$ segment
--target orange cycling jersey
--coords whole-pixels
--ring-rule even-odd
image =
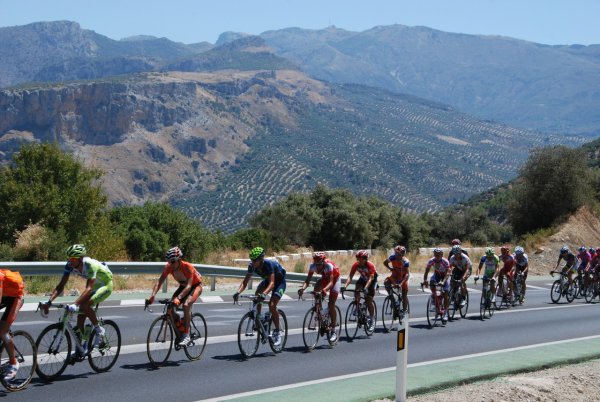
[[[390,255],[388,259],[392,266],[391,275],[394,279],[402,280],[407,273],[409,268],[410,264],[409,260],[405,257],[401,257],[394,255]]]
[[[179,268],[175,270],[173,266],[176,264],[167,263],[162,274],[166,277],[170,273],[176,281],[177,280],[180,284],[185,284],[189,278],[193,278],[192,287],[200,283],[201,283],[201,275],[194,267],[191,263],[181,260],[179,262]]]
[[[2,296],[14,297],[18,297],[23,296],[24,292],[24,285],[23,280],[19,272],[14,272],[7,269],[0,269],[0,282],[2,286]]]

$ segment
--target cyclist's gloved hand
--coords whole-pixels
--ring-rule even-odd
[[[237,303],[239,299],[239,292],[236,292],[233,296],[233,301]]]
[[[345,292],[346,291],[346,287],[344,286],[342,287],[341,288],[341,292]]]
[[[174,297],[172,300],[173,303],[176,307],[180,305],[181,304],[181,300],[177,297]]]
[[[298,296],[301,297],[303,295],[304,289],[298,289]]]
[[[72,313],[77,312],[79,310],[79,306],[75,304],[70,304],[68,307],[68,311]]]
[[[264,293],[259,293],[257,296],[259,300],[260,301],[261,301],[265,300],[266,296]]]

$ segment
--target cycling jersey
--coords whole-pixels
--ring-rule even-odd
[[[193,278],[192,282],[192,286],[198,285],[202,280],[201,275],[195,268],[191,263],[179,259],[179,268],[175,269],[176,264],[172,264],[168,262],[166,264],[163,271],[163,276],[167,277],[170,273],[177,282],[184,286],[190,278]]]
[[[313,263],[309,267],[309,272],[320,274],[321,278],[319,279],[315,285],[315,287],[322,289],[330,282],[333,276],[334,283],[330,290],[330,298],[332,297],[331,293],[339,294],[341,287],[341,280],[340,273],[339,269],[334,262],[326,258],[324,262],[321,267],[320,273],[317,265]]]
[[[501,274],[509,274],[514,266],[515,266],[515,260],[513,256],[514,255],[508,254],[504,255],[504,254],[499,255],[499,259],[503,262],[503,266],[500,271]]]
[[[585,269],[591,261],[592,258],[590,253],[587,251],[583,253],[579,253],[577,257],[581,261],[578,267],[580,271]]]
[[[81,264],[82,264],[82,270],[74,269],[68,262],[65,267],[64,275],[69,275],[73,273],[78,276],[88,279],[92,279],[96,280],[96,287],[99,285],[105,285],[112,284],[113,275],[107,265],[89,257],[83,257]]]
[[[454,253],[451,248],[448,255],[448,259],[449,261],[451,257],[454,256]],[[468,253],[465,249],[461,248],[461,253],[468,256]]]
[[[275,260],[267,260],[265,259],[259,267],[255,268],[251,262],[248,266],[247,274],[256,274],[266,280],[268,280],[271,274],[275,274],[275,285],[276,285],[284,281],[286,272],[284,268]]]
[[[349,275],[349,277],[353,276],[355,272],[358,272],[361,280],[367,281],[372,274],[375,278],[377,274],[376,269],[373,263],[368,260],[365,265],[361,266],[359,265],[359,261],[356,261],[352,266]]]
[[[460,270],[463,274],[466,270],[471,270],[472,266],[471,260],[470,259],[467,255],[463,254],[462,254],[460,260],[455,257],[457,256],[453,255],[449,260],[449,264],[456,269]]]
[[[22,278],[19,272],[14,272],[10,270],[6,269],[0,269],[0,283],[2,287],[2,297],[18,297],[23,296],[24,292],[24,283]]]
[[[515,255],[515,261],[516,267],[518,270],[522,270],[525,269],[526,266],[528,266],[528,257],[526,253],[519,255]]]
[[[500,260],[498,256],[496,254],[492,257],[488,257],[485,255],[481,257],[480,264],[483,264],[484,268],[484,277],[487,278],[492,277]]]
[[[388,261],[392,264],[391,276],[401,281],[408,272],[410,264],[409,260],[404,256],[400,257],[395,254],[393,254],[388,257]]]
[[[566,266],[565,264],[565,268],[570,268],[575,266],[577,259],[575,255],[571,252],[569,250],[566,257],[563,257],[561,253],[561,255],[559,255],[558,263],[561,259],[565,260]]]
[[[426,268],[429,269],[434,268],[434,273],[437,277],[441,277],[443,278],[446,274],[450,267],[449,261],[445,258],[437,259],[434,257],[428,261],[427,266]]]

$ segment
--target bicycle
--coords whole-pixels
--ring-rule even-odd
[[[522,306],[525,300],[525,296],[526,286],[524,286],[524,275],[521,271],[517,271],[515,274],[514,281],[514,289],[515,301],[519,303]]]
[[[462,280],[451,279],[451,287],[450,291],[449,300],[448,315],[449,319],[454,319],[455,314],[457,310],[462,318],[466,317],[469,305],[469,295],[467,291],[466,297],[462,295]],[[463,299],[465,303],[461,306]]]
[[[382,323],[385,331],[390,333],[396,321],[399,323],[403,321],[406,315],[410,314],[410,304],[407,304],[405,312],[400,306],[402,298],[402,294],[399,285],[393,285],[388,295],[384,300],[382,308]]]
[[[433,285],[434,291],[428,299],[427,306],[427,319],[430,329],[436,326],[439,320],[444,327],[446,323],[448,318],[448,310],[445,306],[444,297],[444,289],[443,291],[444,284],[438,282]],[[423,285],[424,286],[428,283],[424,281],[421,285],[421,289],[424,293]]]
[[[5,388],[9,391],[17,391],[23,389],[32,379],[36,364],[37,352],[34,341],[31,335],[25,331],[21,330],[13,331],[9,330],[8,334],[13,340],[15,356],[19,364],[19,368],[16,375],[13,379],[8,381],[4,379],[4,374],[10,363],[7,349],[4,340],[0,340],[0,381]]]
[[[171,353],[173,348],[177,351],[183,349],[187,357],[190,361],[195,361],[200,359],[206,346],[207,338],[207,327],[205,319],[202,314],[197,312],[191,314],[190,325],[190,342],[185,346],[178,345],[183,336],[183,319],[177,312],[173,310],[174,304],[171,299],[162,299],[157,302],[164,305],[163,313],[152,322],[149,329],[147,337],[147,355],[152,366],[156,368],[165,364]],[[153,312],[149,307],[148,301],[146,300],[144,309]],[[175,320],[174,316],[180,319]]]
[[[98,317],[98,324],[104,328],[105,332],[101,339],[96,340],[97,334],[92,328],[91,324],[87,324],[80,340],[76,334],[73,326],[70,321],[74,314],[69,312],[67,304],[50,304],[50,306],[65,310],[57,323],[49,325],[41,332],[36,341],[37,355],[37,361],[36,372],[40,378],[46,381],[54,379],[61,375],[68,365],[83,361],[87,358],[92,369],[98,373],[107,371],[115,364],[119,355],[121,346],[121,334],[116,322]],[[42,307],[42,303],[38,303],[38,310]],[[73,345],[76,352],[72,355]]]
[[[356,297],[348,306],[345,315],[345,334],[351,342],[356,337],[359,328],[363,328],[367,336],[372,336],[375,329],[377,313],[377,306],[373,300],[373,306],[374,310],[372,328],[370,328],[368,320],[368,310],[363,292],[360,292],[360,295],[358,305],[356,303]],[[346,290],[342,290],[342,298],[345,299],[344,292],[349,291],[356,292],[356,290],[344,289]],[[355,321],[357,325],[350,324]]]
[[[568,303],[570,303],[574,300],[575,296],[575,279],[569,286],[568,281],[568,274],[561,271],[551,271],[550,273],[553,278],[555,273],[560,274],[560,278],[555,281],[552,286],[550,293],[551,301],[556,304],[560,301],[561,297],[565,297]]]
[[[584,295],[586,302],[587,303],[592,303],[597,296],[600,300],[600,276],[596,273],[592,273],[592,276],[591,283],[587,286],[586,291]]]
[[[312,351],[316,346],[320,336],[326,336],[328,342],[331,347],[335,346],[339,340],[341,328],[341,312],[337,304],[335,307],[337,316],[335,328],[333,330],[336,335],[335,341],[331,341],[329,336],[331,331],[330,324],[330,317],[327,309],[323,309],[322,304],[324,297],[321,292],[309,292],[314,296],[313,305],[307,312],[304,318],[302,331],[303,341],[307,350]]]
[[[278,309],[281,341],[280,345],[274,345],[274,340],[271,334],[271,328],[275,329],[273,318],[270,314],[260,315],[257,310],[258,303],[268,304],[261,296],[255,296],[241,295],[238,297],[250,299],[252,303],[248,312],[242,316],[238,328],[238,346],[241,353],[244,358],[249,358],[255,355],[258,349],[259,343],[264,344],[268,342],[271,349],[274,353],[278,353],[282,352],[287,341],[288,331],[288,327],[286,315],[282,310]],[[234,300],[234,304],[242,304]]]
[[[512,307],[512,302],[514,299],[513,291],[510,290],[509,283],[509,278],[507,274],[503,274],[498,284],[496,290],[496,297],[500,299],[500,304],[496,304],[496,308],[500,310],[504,307],[508,309],[508,308]]]
[[[483,277],[482,279],[483,283],[482,292],[480,303],[480,317],[482,320],[485,319],[486,313],[489,318],[492,317],[496,308],[495,302],[493,302],[493,293],[491,290],[491,285],[494,280],[489,278]],[[480,277],[475,277],[475,285],[477,282]]]

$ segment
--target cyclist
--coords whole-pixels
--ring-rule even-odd
[[[374,331],[375,322],[374,317],[374,304],[373,300],[375,293],[375,287],[378,275],[374,264],[368,260],[369,254],[367,250],[359,250],[356,254],[357,261],[352,265],[346,284],[351,284],[354,274],[358,271],[360,276],[356,283],[355,292],[355,301],[357,306],[359,304],[360,292],[364,292],[365,299],[369,315],[367,322],[370,332]],[[342,291],[345,291],[346,287],[342,287]]]
[[[490,279],[490,289],[492,293],[492,303],[496,303],[496,279],[499,273],[499,258],[491,247],[488,247],[485,252],[485,254],[480,260],[476,275],[475,280],[479,280],[479,275],[483,266],[485,266],[484,275],[484,279]]]
[[[86,249],[84,245],[79,244],[75,244],[68,248],[66,253],[68,258],[62,277],[59,283],[53,291],[48,301],[41,306],[44,314],[48,314],[50,303],[63,292],[65,286],[71,274],[74,274],[86,279],[86,288],[76,300],[68,306],[69,312],[78,312],[77,321],[76,333],[80,338],[84,329],[85,317],[89,318],[93,326],[96,334],[94,348],[98,345],[105,332],[103,328],[99,324],[93,307],[97,305],[108,298],[112,292],[113,288],[113,277],[112,273],[106,264],[86,256]]]
[[[569,249],[566,245],[561,248],[559,256],[556,264],[555,271],[557,270],[561,260],[565,260],[565,266],[560,270],[564,274],[568,274],[568,285],[571,286],[573,278],[573,274],[577,272],[576,264],[577,258]]]
[[[457,238],[456,238],[451,241],[451,248],[449,252],[448,259],[448,260],[455,254],[456,250],[454,247],[457,246],[459,246],[458,251],[459,249],[463,255],[464,253],[467,257],[468,256],[468,252],[464,249],[461,246],[461,241]]]
[[[396,285],[402,290],[402,308],[404,313],[406,313],[408,306],[408,285],[410,273],[409,270],[410,262],[406,256],[406,248],[401,245],[397,245],[394,249],[394,254],[390,255],[382,264],[392,273],[384,280],[384,286],[389,295],[392,293],[392,286]]]
[[[526,287],[526,282],[528,274],[528,267],[529,269],[528,260],[528,255],[524,252],[524,248],[520,246],[516,246],[514,251],[515,251],[514,255],[515,261],[515,272],[522,274],[522,282],[521,286],[523,294],[523,302],[525,301]]]
[[[464,307],[466,303],[467,293],[466,281],[471,274],[472,270],[472,263],[470,259],[461,249],[460,245],[454,245],[451,251],[451,255],[449,262],[452,272],[452,279],[461,281],[461,291],[462,297],[460,305],[462,307]]]
[[[302,286],[298,291],[300,297],[308,286],[312,277],[315,273],[320,274],[321,278],[317,280],[314,286],[314,291],[321,292],[324,297],[329,290],[328,308],[331,321],[329,339],[332,343],[337,340],[337,335],[335,331],[337,317],[335,306],[341,287],[341,278],[339,269],[334,262],[328,259],[325,252],[315,252],[313,255],[313,263],[310,265],[308,275]]]
[[[514,280],[515,264],[515,260],[514,256],[510,252],[509,247],[505,245],[501,247],[501,254],[499,257],[503,264],[503,265],[498,274],[499,282],[503,284],[502,280],[506,277],[506,282],[509,288],[508,291],[509,304],[513,306],[515,301],[514,294]],[[502,289],[503,293],[506,294],[507,289]]]
[[[443,292],[445,308],[446,310],[449,305],[449,292],[450,288],[448,279],[451,273],[451,268],[448,260],[443,257],[443,251],[439,248],[435,248],[433,251],[433,257],[428,262],[425,271],[422,284],[426,287],[430,285],[431,292],[435,297],[435,285],[438,283],[443,283]],[[427,282],[427,276],[432,267],[434,270],[429,282]]]
[[[265,260],[265,250],[261,247],[254,247],[249,254],[250,262],[247,273],[239,287],[237,292],[233,295],[233,299],[237,302],[240,293],[244,291],[248,282],[254,273],[263,278],[263,281],[257,287],[255,294],[263,299],[271,292],[271,297],[269,301],[269,310],[274,322],[275,328],[272,335],[274,346],[279,346],[281,342],[279,315],[277,311],[277,305],[284,293],[286,288],[286,282],[285,278],[286,272],[284,268],[275,260]],[[260,315],[261,304],[256,307]]]
[[[176,308],[181,305],[184,315],[182,337],[178,345],[184,347],[190,343],[190,331],[191,313],[192,307],[202,292],[202,278],[200,274],[191,263],[183,260],[183,254],[179,247],[176,246],[169,249],[165,256],[167,262],[159,279],[153,288],[151,295],[148,299],[148,304],[152,304],[158,291],[169,274],[180,284],[172,296],[172,301]],[[175,316],[175,312],[171,308],[171,312],[176,323],[178,322],[178,316]]]
[[[589,283],[589,279],[587,273],[589,272],[589,268],[592,260],[592,257],[585,246],[581,246],[578,253],[577,258],[579,262],[578,267],[578,276],[583,278],[583,287],[585,288]]]
[[[4,372],[4,380],[7,381],[14,379],[19,369],[19,364],[16,358],[13,339],[9,334],[10,327],[15,320],[19,311],[23,304],[24,287],[23,280],[19,272],[14,272],[7,269],[0,269],[0,309],[5,308],[5,311],[0,319],[0,338],[4,341],[9,358],[9,363]]]

